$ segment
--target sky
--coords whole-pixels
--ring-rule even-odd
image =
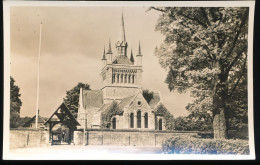
[[[62,102],[66,95],[66,91],[70,90],[80,82],[89,84],[91,89],[96,90],[101,88],[101,78],[100,73],[102,64],[101,60],[103,53],[104,45],[108,48],[109,37],[111,39],[112,51],[115,52],[115,44],[120,36],[120,29],[122,10],[124,14],[124,19],[126,40],[128,43],[128,55],[133,50],[134,58],[137,53],[140,40],[143,57],[143,89],[161,93],[163,103],[167,108],[175,117],[188,115],[185,106],[192,101],[188,93],[182,94],[175,92],[170,92],[165,81],[167,72],[161,67],[156,56],[154,56],[154,48],[162,44],[164,39],[160,32],[154,30],[159,14],[157,11],[150,11],[146,12],[147,8],[141,7],[41,7],[10,7],[10,74],[16,80],[15,84],[20,87],[21,99],[23,103],[20,113],[21,117],[27,116],[31,117],[35,115],[37,92],[37,72],[38,62],[39,40],[40,22],[42,22],[42,30],[40,68],[40,80],[39,103],[40,115],[49,118]]]

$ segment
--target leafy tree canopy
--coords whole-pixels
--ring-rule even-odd
[[[144,89],[146,90],[143,90],[142,95],[143,93],[143,96],[147,102],[149,105],[149,103],[151,100],[152,99],[153,99],[154,92],[148,90],[148,89]]]
[[[14,128],[18,126],[18,121],[20,117],[20,109],[22,105],[22,102],[20,98],[21,94],[18,92],[20,92],[20,88],[16,85],[15,84],[14,85],[15,81],[11,76],[10,79],[10,128]]]
[[[160,7],[158,8],[152,7],[150,8],[161,12],[156,26],[156,30],[161,32],[165,37],[164,43],[160,47],[155,49],[155,54],[159,59],[161,66],[167,70],[168,74],[165,81],[171,91],[185,92],[189,87],[191,90],[191,95],[196,99],[193,103],[188,105],[187,109],[194,114],[211,114],[213,118],[214,138],[226,138],[229,125],[228,120],[234,112],[242,112],[242,118],[246,118],[247,104],[247,69],[248,25],[248,14],[249,8],[243,7],[238,8],[208,7]]]
[[[78,107],[79,100],[80,88],[82,88],[84,90],[90,90],[90,86],[87,84],[81,83],[81,82],[79,83],[74,87],[70,90],[66,92],[66,97],[63,99],[65,104],[66,104],[71,111],[74,116],[77,117]]]
[[[175,126],[175,130],[182,131],[212,131],[212,121],[206,121],[203,119],[193,119],[189,117],[191,116],[183,117],[181,116],[174,119]]]

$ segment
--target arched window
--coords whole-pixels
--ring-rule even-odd
[[[159,130],[162,130],[162,119],[159,119]]]
[[[134,113],[131,113],[130,116],[130,128],[134,128]]]
[[[116,118],[113,118],[112,123],[112,128],[115,129],[116,129]]]
[[[117,75],[117,83],[119,83],[119,77],[120,77],[118,73]]]
[[[130,83],[131,79],[131,75],[129,75],[128,78],[128,83]]]
[[[148,113],[145,113],[144,118],[145,129],[146,128],[148,128]]]
[[[121,83],[123,83],[123,77],[124,77],[122,73],[121,75]]]
[[[141,128],[141,111],[138,111],[137,114],[137,128]]]
[[[113,74],[112,79],[112,83],[115,83],[115,74]]]
[[[134,74],[132,77],[132,82],[134,85],[135,78]]]
[[[127,74],[125,74],[125,79],[124,83],[127,83]]]

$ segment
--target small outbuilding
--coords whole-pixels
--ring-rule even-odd
[[[36,120],[35,122],[36,118],[36,115],[34,116],[28,121],[23,125],[23,127],[34,128],[35,128],[35,126]],[[46,121],[44,118],[39,115],[38,116],[38,124],[39,128],[44,128],[44,124]]]

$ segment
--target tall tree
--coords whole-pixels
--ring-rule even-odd
[[[78,107],[79,100],[80,88],[82,88],[84,90],[90,90],[90,86],[87,84],[81,83],[81,82],[79,83],[74,87],[70,90],[68,91],[66,91],[66,96],[67,97],[63,98],[64,102],[68,107],[71,111],[74,116],[77,117]]]
[[[176,90],[180,92],[185,92],[187,88],[191,88],[191,95],[196,99],[189,108],[190,111],[205,111],[212,114],[213,120],[214,138],[227,138],[228,124],[229,115],[234,112],[239,101],[241,111],[247,111],[247,87],[241,84],[247,84],[247,68],[248,20],[249,8],[245,7],[236,8],[210,7],[160,7],[158,8],[152,7],[150,8],[161,12],[156,26],[156,30],[160,31],[165,37],[164,43],[160,47],[155,49],[155,54],[159,59],[159,64],[168,71],[166,82],[171,91]],[[243,93],[242,98],[236,98],[235,93]]]
[[[22,105],[22,102],[20,98],[21,94],[18,92],[20,92],[20,88],[16,85],[15,84],[14,85],[15,81],[10,75],[10,128],[16,128],[18,125],[18,121],[20,117],[20,109]]]

